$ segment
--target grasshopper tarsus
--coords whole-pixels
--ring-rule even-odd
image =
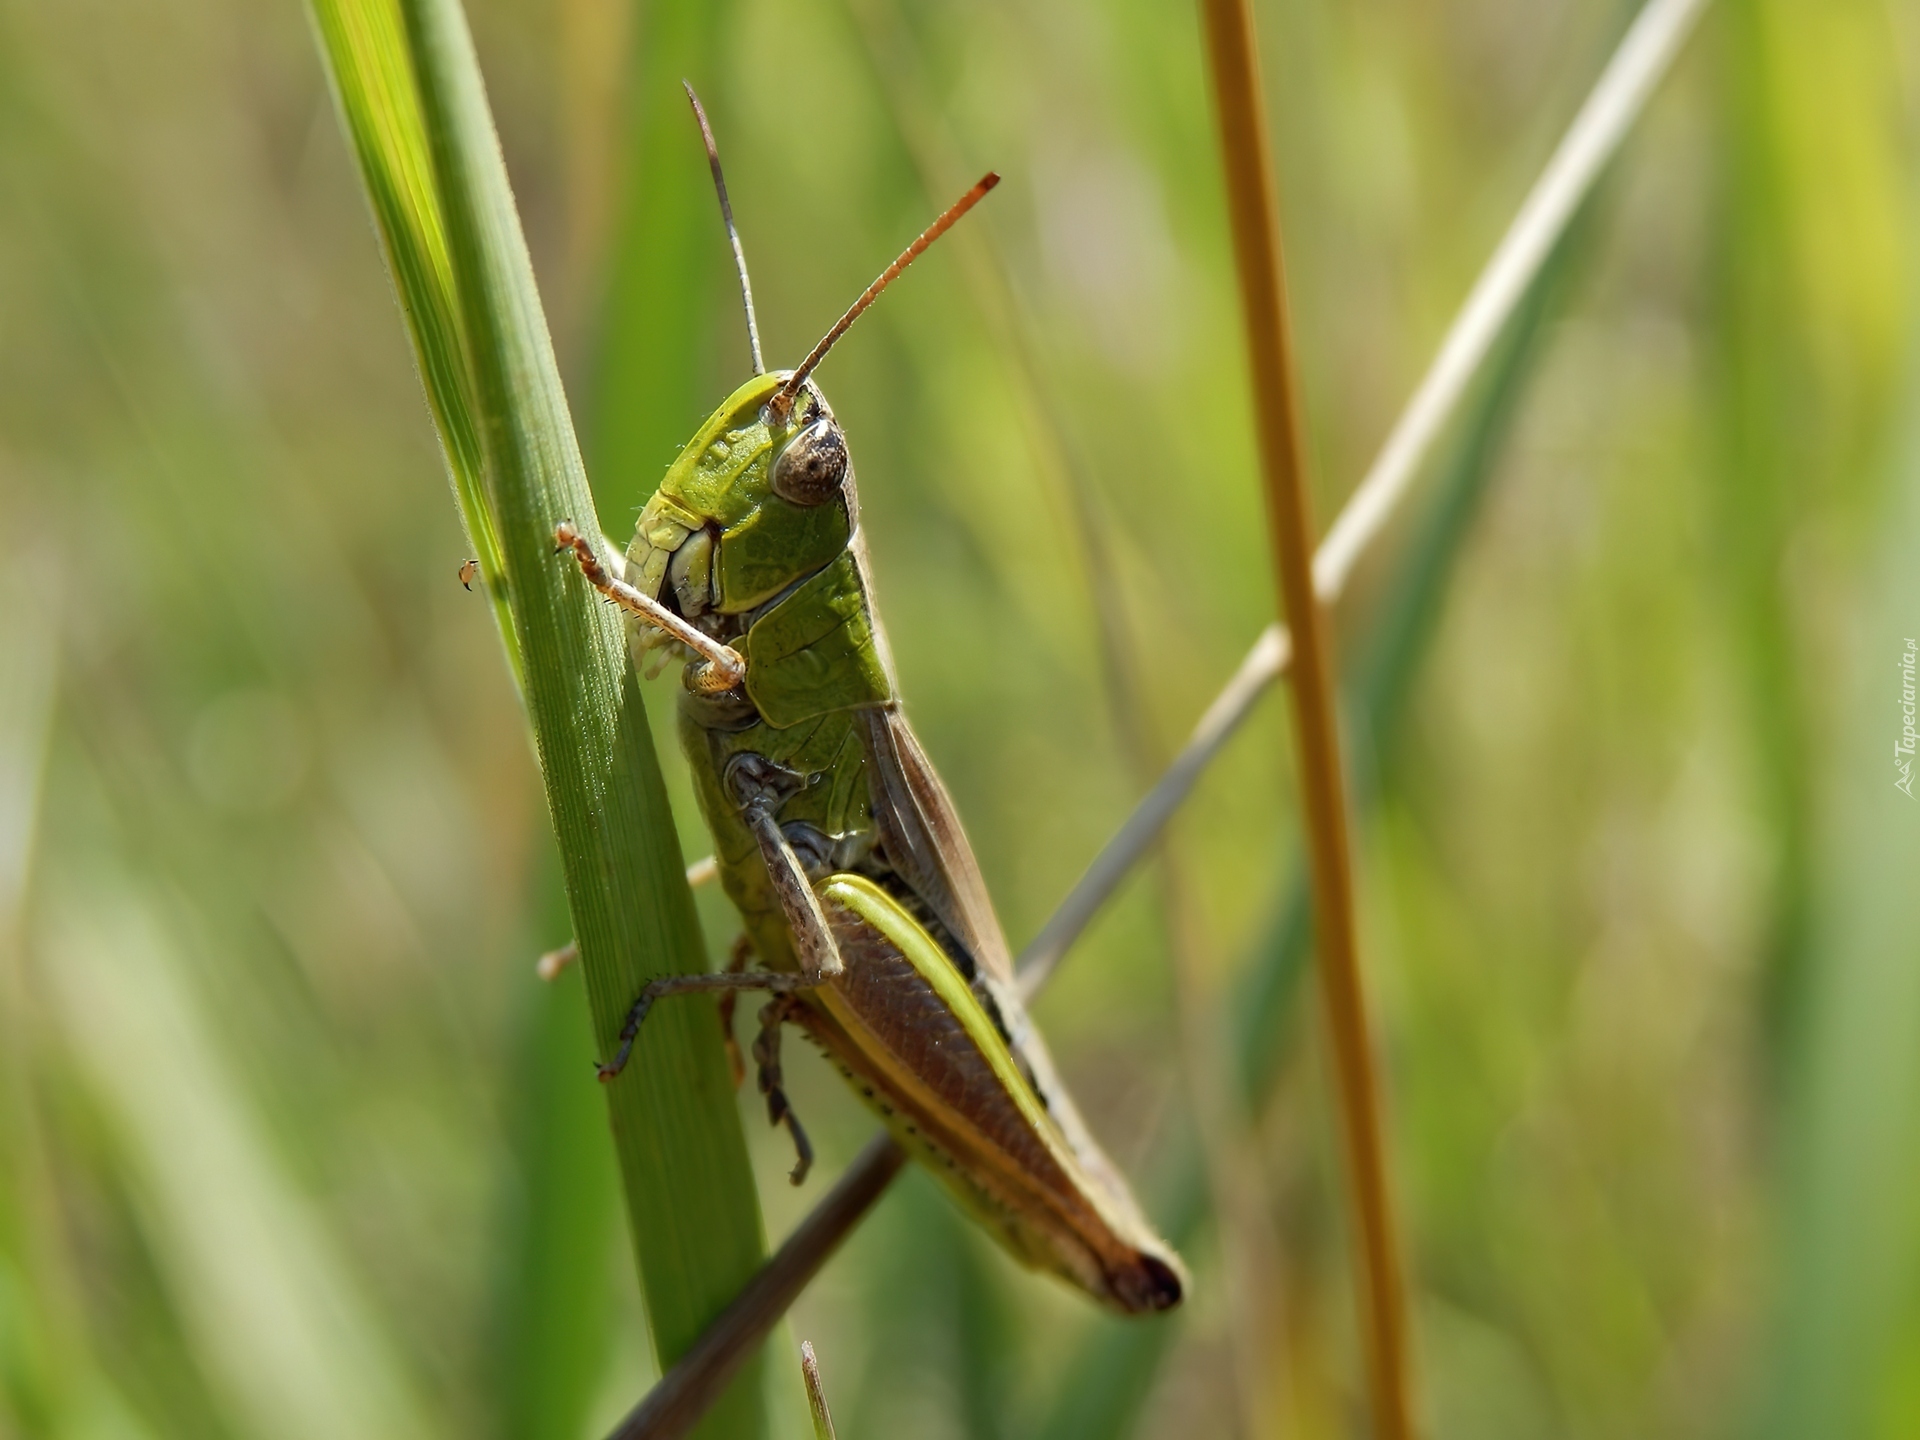
[[[780,1055],[782,1026],[790,1014],[793,1002],[783,993],[761,1009],[760,1031],[752,1048],[758,1069],[758,1086],[767,1101],[769,1125],[786,1124],[796,1150],[796,1164],[788,1176],[795,1186],[802,1184],[812,1166],[814,1154],[810,1141],[799,1121],[784,1090]]]
[[[789,1174],[790,1183],[795,1186],[803,1184],[813,1164],[814,1154],[809,1140],[797,1117],[789,1107],[785,1113],[784,1119],[797,1152],[796,1162]]]
[[[666,982],[676,978],[694,978],[690,977],[660,977],[645,986],[629,1011],[619,1035],[619,1045],[612,1060],[598,1065],[596,1074],[601,1083],[609,1083],[622,1072],[630,1059],[640,1029],[655,1000],[665,991]]]

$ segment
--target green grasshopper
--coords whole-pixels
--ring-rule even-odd
[[[787,1125],[798,1152],[794,1183],[806,1175],[813,1152],[781,1086],[780,1036],[789,1023],[812,1039],[895,1134],[1021,1262],[1052,1272],[1126,1314],[1159,1311],[1179,1303],[1188,1282],[1178,1256],[1150,1228],[1122,1177],[1091,1137],[1018,997],[1008,947],[951,800],[907,723],[873,588],[847,441],[811,374],[833,344],[896,276],[990,190],[999,177],[988,174],[907,248],[792,372],[765,371],[747,274],[710,127],[690,88],[741,281],[754,375],[717,408],[674,462],[642,514],[624,562],[602,560],[588,539],[563,524],[555,534],[597,590],[643,623],[636,646],[686,658],[679,730],[725,886],[762,968],[750,971],[744,945],[727,972],[659,977],[642,990],[602,1079],[624,1067],[651,1005],[685,992],[771,991],[753,1049],[771,1123]]]

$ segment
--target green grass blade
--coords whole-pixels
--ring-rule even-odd
[[[562,863],[600,1052],[610,1053],[628,1005],[649,976],[705,968],[705,954],[646,718],[619,621],[551,551],[554,525],[569,519],[590,535],[599,530],[467,26],[455,0],[315,0],[347,127],[363,165],[433,403],[452,412],[441,424],[463,505],[467,504],[465,436],[477,437],[485,485],[477,507],[489,520]],[[765,1249],[759,1210],[712,1004],[702,1001],[662,1007],[625,1074],[608,1089],[614,1138],[656,1351],[663,1366],[672,1362],[755,1269]],[[758,1435],[764,1426],[757,1358],[703,1424],[705,1436]]]

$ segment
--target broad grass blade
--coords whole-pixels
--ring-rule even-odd
[[[316,0],[315,13],[345,118],[371,197],[476,548],[493,535],[498,579],[517,649],[601,1053],[609,1054],[628,1005],[649,976],[705,968],[705,951],[645,714],[620,624],[552,553],[552,531],[563,519],[598,534],[597,521],[466,21],[456,0]],[[671,1363],[759,1265],[765,1240],[713,1007],[699,1002],[662,1009],[628,1070],[608,1091],[613,1132],[656,1351],[663,1367]],[[757,1356],[705,1421],[703,1436],[755,1436],[764,1426]]]

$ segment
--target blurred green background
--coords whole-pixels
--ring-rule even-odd
[[[531,960],[567,936],[538,778],[487,606],[454,578],[465,549],[366,208],[299,5],[0,0],[0,1434],[38,1437],[598,1436],[653,1379],[576,974],[543,987]],[[1530,337],[1451,462],[1477,495],[1438,601],[1394,654],[1397,702],[1350,738],[1380,790],[1358,834],[1366,963],[1377,1007],[1428,1433],[1445,1438],[1920,1435],[1920,811],[1894,788],[1903,646],[1920,632],[1920,383],[1914,293],[1920,13],[1896,0],[1718,0],[1579,227]],[[606,525],[623,528],[698,420],[747,368],[728,261],[679,77],[699,85],[719,131],[771,363],[790,365],[930,214],[989,166],[1008,182],[855,329],[821,374],[852,442],[881,595],[915,724],[955,794],[1014,943],[1030,938],[1273,612],[1197,17],[1186,2],[472,0],[469,9]],[[842,1436],[1363,1435],[1340,1172],[1311,991],[1300,993],[1259,1113],[1207,1119],[1225,1222],[1194,1231],[1195,1296],[1176,1318],[1128,1330],[1008,1263],[910,1174],[793,1310],[788,1335],[817,1345]],[[1614,0],[1271,0],[1260,7],[1323,524],[1356,480],[1631,12]],[[1297,861],[1283,707],[1269,700],[1036,1011],[1096,1129],[1164,1217],[1170,1157],[1223,1090],[1221,1054]],[[835,1076],[793,1046],[791,1089],[823,1152],[820,1184],[787,1188],[785,1141],[741,1100],[771,1233],[782,1234],[871,1129]],[[1364,568],[1341,633],[1356,658],[1410,554],[1404,525]],[[804,1433],[783,1352],[774,1428]],[[702,920],[717,953],[736,928],[709,893]],[[670,755],[670,676],[647,692]],[[676,769],[687,853],[706,850]]]

